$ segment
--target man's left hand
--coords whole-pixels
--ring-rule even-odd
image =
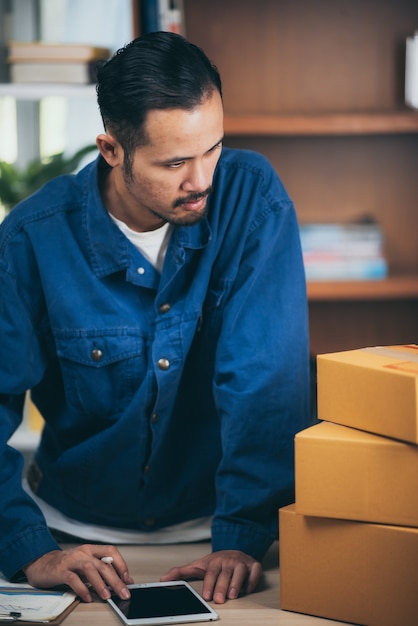
[[[160,579],[164,581],[186,579],[203,579],[202,597],[207,601],[213,601],[218,604],[224,603],[226,599],[236,599],[241,592],[251,593],[255,590],[262,574],[262,567],[260,563],[245,553],[235,550],[225,550],[211,553],[186,565],[173,568]]]

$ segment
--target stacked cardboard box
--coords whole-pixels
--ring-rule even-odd
[[[418,345],[363,349],[319,356],[317,360],[318,372],[318,416],[323,421],[298,434],[295,439],[296,473],[296,504],[280,509],[280,530],[281,608],[367,626],[414,626],[418,621]]]

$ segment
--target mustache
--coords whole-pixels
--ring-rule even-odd
[[[204,191],[202,192],[197,192],[189,195],[189,196],[182,198],[178,198],[174,203],[174,207],[177,207],[189,202],[194,202],[206,197],[213,191],[213,187],[211,186]]]

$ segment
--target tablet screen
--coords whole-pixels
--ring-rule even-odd
[[[131,596],[130,600],[123,600],[113,595],[109,602],[115,606],[126,623],[139,625],[173,623],[179,623],[189,621],[203,621],[217,619],[217,615],[187,583],[182,581],[168,584],[159,583],[139,585],[129,585]]]

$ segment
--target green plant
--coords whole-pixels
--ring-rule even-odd
[[[46,159],[38,159],[30,162],[24,170],[20,171],[14,165],[0,160],[0,203],[7,211],[11,209],[19,202],[41,187],[45,183],[53,178],[60,175],[74,172],[83,158],[89,153],[98,148],[93,144],[84,147],[79,150],[71,157],[64,157],[64,153],[58,153]]]

